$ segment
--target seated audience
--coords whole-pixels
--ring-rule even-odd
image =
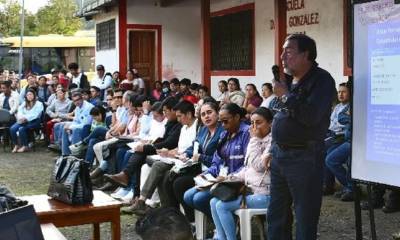
[[[336,105],[331,114],[330,120],[330,124],[326,140],[325,141],[325,145],[327,156],[335,149],[343,143],[344,141],[345,126],[339,123],[339,113],[343,111],[349,105],[350,95],[350,90],[346,83],[340,83],[337,95],[339,103]],[[324,176],[324,186],[323,190],[325,195],[329,195],[334,193],[335,178],[333,174],[330,170],[325,163]]]
[[[218,106],[216,102],[205,102],[200,109],[200,117],[203,125],[199,130],[195,140],[191,146],[182,154],[181,158],[186,159],[190,159],[196,164],[189,168],[181,171],[175,175],[171,174],[168,180],[164,186],[165,189],[170,189],[166,191],[166,195],[171,206],[179,207],[179,203],[184,208],[185,215],[190,222],[194,222],[194,210],[186,204],[183,199],[185,191],[194,186],[194,182],[193,178],[199,174],[204,170],[211,166],[213,155],[216,150],[217,144],[220,138],[219,138],[223,130],[222,126],[218,121]],[[194,149],[196,144],[196,149]],[[197,150],[197,152],[193,151]]]
[[[70,119],[69,112],[72,102],[67,98],[66,97],[66,92],[63,88],[58,88],[56,92],[57,96],[55,100],[51,103],[51,105],[46,108],[46,113],[50,119],[46,124],[45,129],[45,133],[50,142],[53,142],[54,140],[53,128],[55,124],[60,122],[69,120]]]
[[[95,86],[91,86],[90,89],[90,97],[89,101],[92,105],[97,106],[102,106],[102,104],[103,104],[100,96],[101,94],[101,90],[97,87]]]
[[[72,102],[74,103],[75,107],[74,113],[74,117],[72,122],[67,122],[62,126],[61,133],[61,150],[62,156],[67,156],[71,154],[69,147],[70,144],[74,144],[82,140],[89,133],[86,133],[84,127],[91,125],[92,119],[90,112],[93,107],[93,105],[83,99],[82,93],[78,89],[72,93]]]
[[[145,203],[147,199],[150,199],[158,185],[158,190],[162,206],[171,206],[171,203],[168,202],[167,191],[173,188],[164,188],[168,186],[169,171],[173,165],[159,161],[155,161],[152,165],[150,173],[141,190],[139,199],[131,206],[131,212],[135,214],[144,214],[146,207]],[[157,152],[161,157],[180,158],[186,149],[190,147],[196,136],[197,128],[197,121],[194,115],[195,110],[193,104],[184,100],[175,105],[173,109],[176,113],[177,119],[182,125],[177,148],[171,150],[163,149],[158,150]],[[184,162],[188,158],[181,158]]]
[[[155,81],[154,84],[154,88],[151,93],[152,98],[156,101],[160,101],[161,99],[161,95],[163,90],[162,87],[163,87],[161,81]]]
[[[229,103],[234,103],[238,105],[238,106],[242,106],[244,102],[245,98],[245,93],[242,92],[240,86],[239,80],[236,78],[231,78],[229,79],[228,80],[228,91],[227,98],[225,98],[224,103],[224,104]]]
[[[243,108],[246,109],[247,113],[250,114],[256,109],[260,106],[263,100],[261,97],[254,84],[247,84],[246,87],[246,93],[245,100],[243,104]]]
[[[228,89],[228,85],[227,81],[223,80],[220,80],[218,83],[218,89],[220,93],[217,97],[216,99],[218,103],[222,105],[228,97],[229,92]]]
[[[38,100],[42,102],[42,103],[46,103],[51,94],[50,88],[47,84],[47,78],[44,76],[40,76],[38,80],[38,85],[37,90]]]
[[[271,136],[270,132],[273,115],[267,108],[257,108],[251,115],[251,137],[249,142],[247,148],[244,166],[239,172],[229,174],[226,179],[242,181],[249,189],[251,193],[245,196],[240,196],[236,199],[231,201],[224,201],[214,198],[210,201],[212,217],[216,227],[218,239],[236,240],[236,224],[234,220],[234,211],[235,211],[245,205],[246,208],[267,208],[269,204],[270,195],[269,197],[270,175],[267,168],[265,165],[266,159],[271,157],[269,151],[271,144]]]
[[[90,84],[86,75],[83,73],[79,71],[79,65],[76,63],[70,63],[68,66],[68,68],[72,76],[71,82],[69,83],[73,84],[77,84],[75,85],[80,89],[84,89],[88,90],[90,86]],[[67,89],[66,87],[65,89]]]
[[[146,95],[145,88],[145,83],[143,79],[142,79],[138,73],[137,69],[132,69],[134,76],[133,86],[132,91],[137,95]]]
[[[271,101],[276,97],[274,93],[273,92],[273,87],[271,83],[264,83],[262,86],[262,92],[263,102],[261,104],[262,107],[270,108]]]
[[[219,119],[225,131],[222,132],[220,136],[220,140],[217,146],[217,150],[214,154],[211,166],[200,175],[210,174],[216,178],[226,177],[228,174],[236,172],[243,166],[245,158],[247,146],[250,138],[249,129],[248,125],[241,121],[245,114],[242,108],[241,108],[236,104],[230,103],[223,106],[219,112]],[[195,186],[184,193],[184,200],[187,205],[202,212],[211,218],[210,201],[212,197],[210,193],[209,189],[202,189]]]
[[[133,89],[134,75],[133,71],[130,69],[128,69],[126,75],[126,79],[121,82],[120,84],[120,88],[126,91],[128,90],[132,90]]]
[[[16,115],[19,105],[19,96],[18,92],[12,90],[11,85],[11,81],[7,80],[8,81],[4,81],[0,82],[0,87],[1,91],[0,96],[0,109],[2,109],[6,110],[10,113],[11,117],[11,121],[6,125],[9,126],[14,123],[16,119]]]
[[[26,92],[25,101],[19,106],[16,118],[16,123],[13,124],[10,129],[10,134],[12,142],[15,146],[12,152],[25,152],[29,150],[28,141],[28,130],[30,130],[39,128],[42,120],[43,111],[44,107],[42,103],[37,99],[36,91],[33,89],[27,89]]]
[[[104,175],[107,181],[117,184],[122,187],[127,187],[132,176],[135,176],[134,189],[134,198],[139,197],[140,193],[140,174],[142,165],[146,162],[147,156],[157,154],[157,150],[165,148],[170,150],[176,148],[178,145],[179,137],[182,126],[177,120],[176,112],[172,109],[178,102],[175,97],[169,97],[163,101],[162,106],[163,111],[165,116],[168,120],[165,126],[165,132],[163,137],[158,139],[152,143],[148,144],[142,143],[137,146],[134,150],[134,154],[130,158],[124,170],[117,174],[113,175]]]

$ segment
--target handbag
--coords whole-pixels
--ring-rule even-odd
[[[240,196],[240,195],[244,195],[247,194],[247,188],[244,182],[240,181],[230,180],[224,180],[226,181],[219,182],[213,185],[210,189],[210,191],[211,195],[217,198],[222,201],[230,201],[234,200]]]
[[[61,201],[68,204],[76,205],[87,204],[92,202],[93,198],[92,185],[89,174],[89,163],[86,162],[73,156],[67,156],[65,157],[61,157],[56,160],[55,166],[50,180],[50,184],[47,195],[54,199]]]

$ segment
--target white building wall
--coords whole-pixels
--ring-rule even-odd
[[[331,73],[337,84],[346,81],[347,77],[343,76],[343,0],[304,0],[304,9],[289,11],[287,15],[288,21],[291,16],[298,16],[304,14],[318,13],[319,24],[315,24],[296,27],[288,27],[287,31],[288,33],[299,32],[304,32],[315,40],[317,45],[317,54],[318,52],[317,60],[319,66]]]
[[[119,28],[118,17],[118,7],[114,7],[110,12],[105,13],[97,14],[95,18],[96,24],[107,21],[113,19],[115,19],[116,29],[115,34],[116,39],[115,41],[116,47],[115,49],[103,50],[98,51],[96,48],[95,59],[95,64],[97,65],[101,64],[104,65],[106,72],[110,72],[112,73],[119,70],[119,36],[118,32]]]
[[[292,27],[287,28],[287,33],[304,32],[316,40],[318,54],[317,61],[321,67],[329,71],[334,78],[337,84],[338,84],[348,79],[343,76],[343,1],[339,0],[303,0],[304,4],[304,8],[287,12],[288,21],[291,16],[296,16],[305,14],[318,13],[319,20],[319,24],[307,25]],[[252,82],[259,87],[265,82],[271,82],[272,77],[271,66],[275,64],[274,59],[274,51],[275,47],[274,38],[274,30],[270,28],[271,22],[274,18],[274,0],[213,0],[211,3],[211,12],[217,11],[254,2],[255,4],[255,31],[256,44],[255,48],[256,60],[256,76],[236,76],[240,81],[242,88],[248,83]],[[212,95],[216,96],[218,93],[217,85],[219,80],[225,80],[232,76],[211,76],[211,83]],[[301,4],[302,0],[295,1],[287,0],[294,2]]]
[[[274,31],[270,29],[270,20],[274,18],[274,1],[268,0],[213,0],[211,3],[211,13],[225,9],[250,3],[255,3],[255,64],[256,76],[236,76],[240,81],[241,86],[243,91],[246,84],[250,83],[254,84],[261,89],[261,85],[266,82],[270,82],[272,78],[271,67],[274,63]],[[214,97],[218,95],[218,81],[222,80],[226,80],[231,76],[211,76],[211,93]]]
[[[128,1],[127,12],[127,20],[128,24],[153,24],[162,26],[162,78],[165,79],[176,77],[180,79],[185,77],[190,79],[194,82],[201,83],[201,69],[202,63],[201,56],[201,8],[199,0],[191,0],[178,2],[166,7],[161,7],[154,3],[157,1],[141,0],[135,1]]]

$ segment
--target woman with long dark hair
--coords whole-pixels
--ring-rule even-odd
[[[243,108],[246,109],[247,113],[250,114],[260,106],[263,100],[254,84],[247,84],[246,87],[246,92],[245,99],[243,104]]]
[[[228,174],[238,171],[243,166],[247,147],[250,138],[249,125],[241,121],[245,114],[242,108],[240,108],[237,104],[229,103],[224,105],[219,112],[219,119],[224,129],[220,136],[220,140],[218,144],[212,160],[211,166],[200,175],[204,175],[210,174],[217,179],[225,178]],[[186,191],[184,195],[184,200],[187,205],[204,213],[211,218],[210,201],[212,197],[208,189],[201,190],[196,186]]]
[[[10,130],[10,134],[12,142],[15,146],[12,152],[14,153],[19,152],[25,152],[29,150],[28,141],[28,130],[39,128],[41,123],[41,119],[43,112],[44,107],[42,103],[37,98],[37,92],[33,89],[28,89],[25,96],[25,101],[19,106],[17,114],[17,122],[11,126]]]

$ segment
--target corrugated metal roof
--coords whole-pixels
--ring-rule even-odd
[[[79,15],[84,15],[85,13],[89,13],[93,11],[99,10],[101,8],[109,6],[113,6],[119,1],[117,0],[88,0],[90,1],[85,1],[82,8],[78,14]]]

